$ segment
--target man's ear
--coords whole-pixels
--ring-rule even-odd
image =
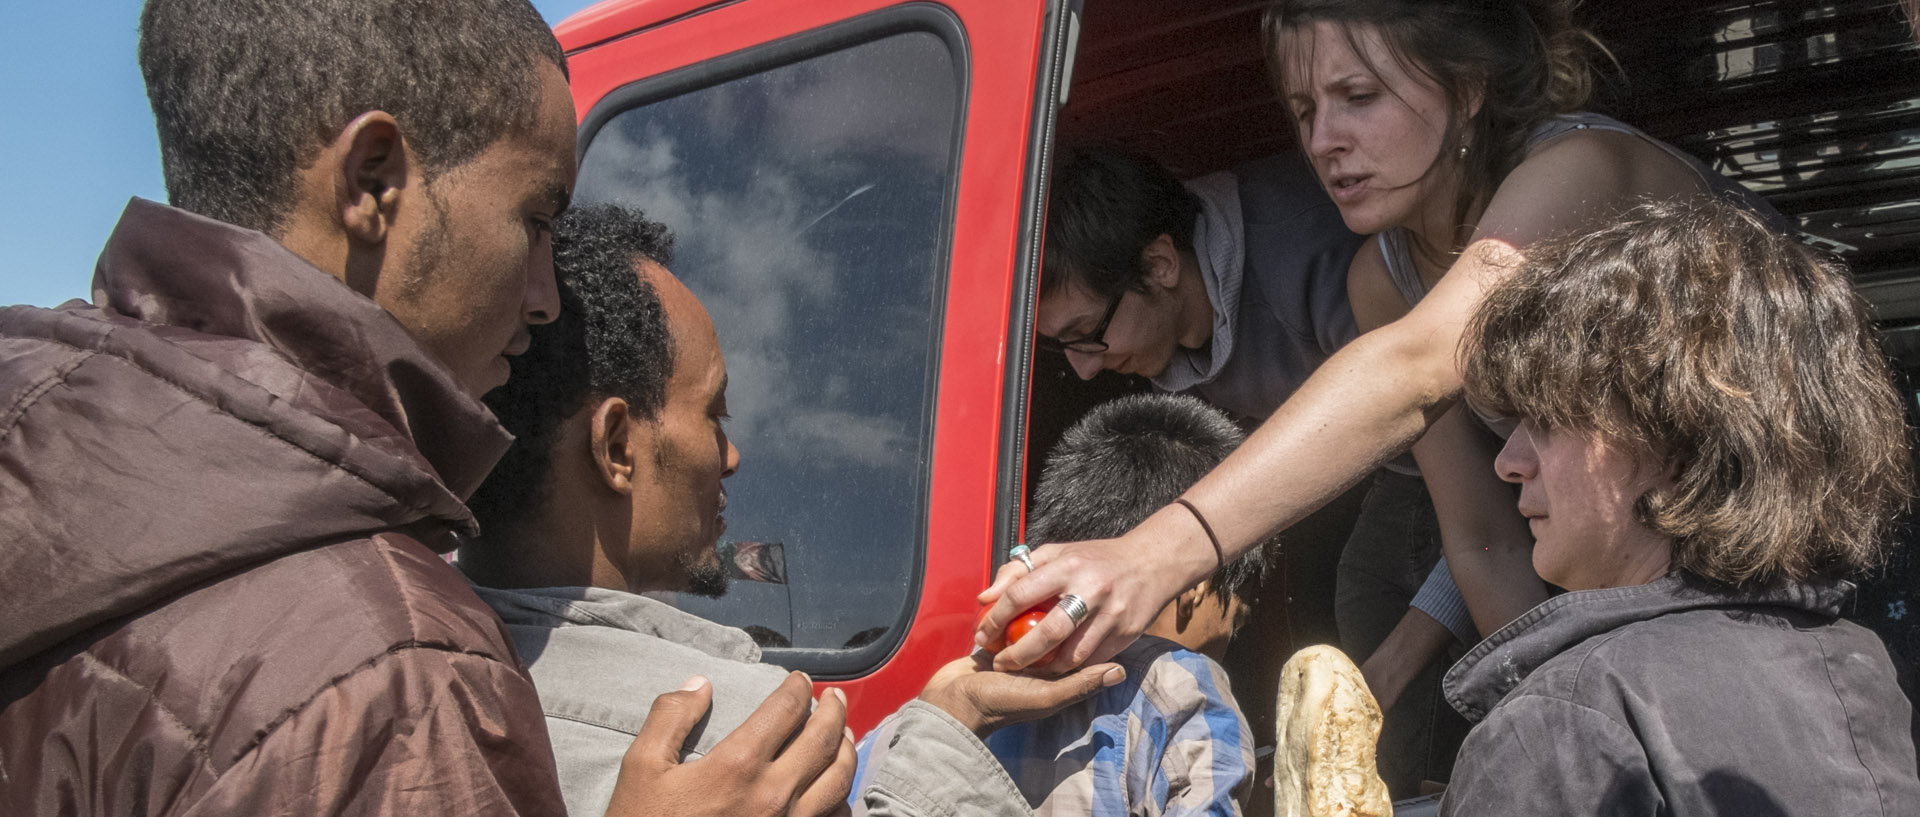
[[[337,210],[342,227],[353,240],[367,244],[380,244],[387,236],[408,183],[408,156],[399,126],[393,116],[383,111],[369,111],[355,118],[337,135],[333,147],[323,155],[335,162],[334,183]]]
[[[645,435],[646,430],[637,426],[645,425],[630,414],[629,407],[625,400],[617,397],[604,399],[594,408],[590,420],[589,438],[595,471],[601,483],[617,493],[631,494],[634,489],[637,443],[645,441],[636,438]]]
[[[1142,250],[1142,258],[1148,281],[1163,289],[1172,289],[1178,284],[1181,272],[1181,261],[1180,254],[1170,235],[1162,233]]]
[[[1209,586],[1210,581],[1205,580],[1178,595],[1174,601],[1176,613],[1176,625],[1178,630],[1185,631],[1191,622],[1200,602],[1204,598]]]

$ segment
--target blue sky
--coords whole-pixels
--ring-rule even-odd
[[[0,31],[0,154],[9,166],[0,175],[0,304],[23,303],[50,305],[87,294],[97,252],[131,195],[165,201],[153,124],[135,57],[140,0],[69,0],[65,2],[10,4]],[[534,4],[551,24],[591,4],[592,0],[534,0]]]

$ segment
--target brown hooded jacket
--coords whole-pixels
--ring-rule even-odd
[[[507,446],[508,435],[386,312],[262,234],[135,199],[102,252],[90,305],[0,310],[0,629],[0,814],[561,814],[554,766],[537,698],[495,618],[440,555],[475,528],[463,501]]]

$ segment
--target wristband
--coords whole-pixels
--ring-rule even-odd
[[[1224,567],[1224,552],[1220,541],[1206,519],[1195,506],[1183,497],[1175,498],[1174,502],[1186,508],[1194,517],[1206,534],[1216,554],[1219,567]]]

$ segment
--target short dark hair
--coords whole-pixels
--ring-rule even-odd
[[[1244,432],[1222,412],[1192,396],[1136,393],[1097,406],[1074,424],[1049,454],[1034,495],[1027,530],[1029,542],[1077,541],[1118,537],[1179,496],[1221,462],[1244,440]],[[1248,588],[1248,581],[1264,578],[1268,566],[1267,543],[1218,568],[1211,578],[1211,590],[1223,598]]]
[[[1535,246],[1508,280],[1490,292],[1463,339],[1465,392],[1482,408],[1645,448],[1673,472],[1673,483],[1638,498],[1634,510],[1642,525],[1673,538],[1673,568],[1724,585],[1747,588],[1862,573],[1883,561],[1894,516],[1909,500],[1912,476],[1902,404],[1864,303],[1842,268],[1733,203],[1702,196],[1688,202],[1645,204],[1593,233]]]
[[[379,109],[395,116],[428,177],[468,161],[511,131],[530,126],[537,115],[538,67],[542,62],[565,69],[565,60],[551,31],[525,0],[147,0],[141,19],[139,60],[155,116],[167,191],[173,205],[216,219],[270,233],[280,230],[293,200],[295,176],[353,117]]]
[[[1042,264],[1042,293],[1053,293],[1071,281],[1104,300],[1128,290],[1144,291],[1147,272],[1141,252],[1161,234],[1169,235],[1178,251],[1190,252],[1201,202],[1166,169],[1146,156],[1110,146],[1098,145],[1060,151],[1049,182],[1046,231]]]
[[[653,286],[637,274],[635,263],[642,258],[664,266],[671,264],[673,237],[665,225],[647,219],[641,211],[606,204],[572,208],[554,224],[553,256],[563,309],[554,323],[531,327],[532,341],[528,351],[514,359],[508,383],[486,395],[484,401],[516,440],[469,502],[484,530],[502,531],[530,517],[547,502],[546,486],[559,427],[591,400],[617,397],[626,400],[635,416],[654,419],[664,404],[675,356],[663,306]]]

